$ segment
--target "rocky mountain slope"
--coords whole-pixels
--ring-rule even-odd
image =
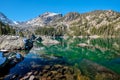
[[[110,36],[118,36],[120,33],[120,13],[118,12],[117,12],[110,10],[99,10],[95,11],[91,11],[93,12],[78,14],[80,13],[72,12],[67,14],[60,19],[56,21],[51,24],[50,25],[50,26],[57,27],[57,28],[61,27],[65,29],[66,29],[66,33],[65,34],[72,36],[77,36],[84,35],[86,36],[91,35],[95,35]]]
[[[44,26],[45,24],[49,24],[49,23],[59,19],[62,18],[62,14],[55,13],[47,12],[43,14],[38,16],[38,17],[35,18],[26,22],[26,24],[33,26]]]
[[[98,10],[99,11],[88,12],[90,13],[85,13],[81,14],[73,12],[71,13],[66,14],[65,16],[58,21],[55,22],[55,24],[53,23],[55,26],[59,25],[63,25],[67,26],[67,32],[70,32],[67,34],[72,35],[78,35],[76,36],[85,35],[117,35],[120,31],[120,13],[118,12],[117,12],[110,10],[106,11],[102,11]]]
[[[92,35],[107,36],[119,36],[120,32],[120,13],[118,12],[117,12],[110,10],[95,10],[97,11],[93,11],[88,13],[82,13],[82,14],[75,12],[71,12],[67,14],[61,18],[52,22],[48,23],[50,24],[43,26],[45,27],[50,27],[54,28],[56,32],[54,32],[54,34],[58,33],[58,30],[60,34],[61,32],[61,35],[77,36],[81,36],[82,35],[87,36]],[[40,29],[36,31],[38,32],[40,31],[42,32],[40,27]],[[49,30],[49,28],[48,29],[48,33],[52,33]],[[42,30],[44,30],[43,28]]]
[[[23,29],[21,30],[28,30],[34,32],[37,28],[37,31],[38,33],[41,28],[46,28],[45,30],[48,34],[50,32],[48,31],[52,29],[48,29],[47,31],[47,28],[55,28],[53,29],[57,32],[52,33],[52,36],[53,35],[57,33],[61,34],[62,32],[62,35],[79,36],[84,35],[86,36],[91,35],[95,35],[112,36],[116,35],[115,36],[120,34],[120,12],[116,12],[111,10],[97,10],[95,11],[94,11],[86,13],[82,13],[82,14],[75,12],[71,12],[63,16],[61,15],[63,14],[55,13],[47,12],[41,15],[40,15],[37,17],[22,23],[20,23],[17,25],[15,26],[20,26],[18,27]],[[39,27],[39,31],[38,29]],[[45,29],[41,29],[43,30]]]
[[[42,27],[48,25],[48,24],[57,20],[61,18],[62,18],[62,14],[49,12],[47,12],[45,13],[40,15],[35,18],[32,19],[25,22],[19,23],[17,26],[24,28],[26,27],[31,29],[31,27],[35,28],[38,27]]]

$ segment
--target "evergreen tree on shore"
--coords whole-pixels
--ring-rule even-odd
[[[15,29],[14,29],[10,26],[7,24],[3,24],[5,23],[0,22],[0,35],[15,35]]]

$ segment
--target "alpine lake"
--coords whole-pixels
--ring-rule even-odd
[[[120,76],[120,38],[98,38],[94,39],[88,38],[65,38],[67,39],[61,38],[56,38],[54,39],[60,42],[59,44],[50,44],[44,45],[40,42],[34,42],[34,46],[33,47],[29,52],[23,51],[19,52],[24,58],[23,60],[12,67],[8,70],[4,76],[5,78],[3,79],[8,80],[10,76],[12,76],[16,74],[23,75],[30,71],[34,67],[48,65],[62,65],[71,67],[80,70],[80,74],[87,77],[91,80],[97,80],[96,78],[96,74],[98,78],[99,76],[98,74],[102,74],[104,77],[104,74],[108,74],[109,77],[109,74],[114,74],[118,76]],[[115,79],[102,79],[104,80],[115,80]],[[99,78],[98,79],[99,80],[103,80]],[[118,77],[117,79],[120,80]],[[2,54],[1,52],[0,54]],[[76,72],[77,74],[77,71]]]

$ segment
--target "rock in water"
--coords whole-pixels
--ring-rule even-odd
[[[59,44],[60,42],[56,40],[48,39],[44,39],[46,40],[42,41],[42,44],[45,45],[50,45]]]
[[[30,39],[25,39],[24,41],[24,45],[23,49],[28,50],[30,50],[33,46],[33,41]]]

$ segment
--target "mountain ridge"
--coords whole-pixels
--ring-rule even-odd
[[[84,15],[82,16],[90,14],[98,13],[102,12],[100,13],[104,12],[108,12],[106,11],[111,12],[113,12],[120,13],[120,12],[119,12],[112,10],[96,10],[92,11],[83,13],[75,12],[70,12],[66,14],[63,16],[63,14],[61,13],[47,12],[46,12],[35,17],[25,21],[12,21],[11,19],[7,18],[7,16],[1,12],[0,13],[0,19],[2,22],[1,18],[1,14],[3,18],[3,15],[5,19],[6,17],[9,21],[14,23],[15,25],[15,23],[17,24],[21,23],[19,24],[24,23],[25,23],[39,17],[44,17],[47,13],[47,15],[50,14],[61,15],[62,18],[69,15],[69,14],[73,15],[71,14],[75,15]],[[8,21],[7,23],[9,24]],[[76,16],[76,17],[77,17],[78,16]],[[69,20],[70,20],[70,19],[69,18]]]
[[[13,21],[10,19],[5,15],[1,12],[0,13],[0,21],[6,24],[12,25],[17,24],[19,24],[15,21]]]
[[[28,24],[35,26],[42,26],[49,23],[55,19],[58,19],[62,17],[62,14],[49,12],[47,12],[43,14],[38,16],[39,17],[33,18],[33,19],[26,22],[26,24],[27,24],[30,25]],[[41,23],[41,24],[40,25],[40,23]]]
[[[22,23],[20,23],[16,25],[14,26],[16,26],[23,30],[24,32],[24,30],[28,30],[33,32],[37,31],[35,30],[42,27],[44,28],[46,27],[47,28],[52,28],[52,29],[54,28],[57,32],[54,33],[60,33],[63,35],[77,36],[84,35],[115,35],[119,34],[120,30],[120,12],[118,12],[111,10],[96,10],[94,11],[93,11],[85,13],[72,12],[68,13],[63,16],[62,14],[58,13],[47,12],[36,17],[32,19]],[[49,32],[48,30],[47,32]],[[63,32],[64,34],[62,34]]]

